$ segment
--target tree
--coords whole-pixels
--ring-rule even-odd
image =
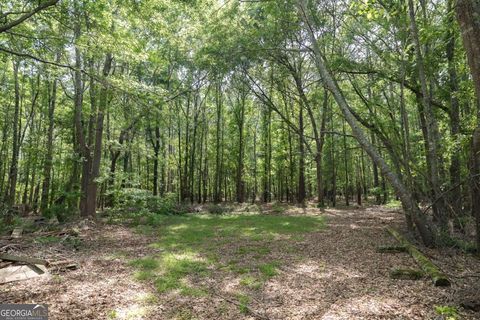
[[[475,0],[458,0],[456,7],[457,18],[462,32],[463,42],[465,47],[474,85],[477,101],[477,126],[473,133],[471,155],[471,173],[472,179],[471,183],[472,189],[472,209],[473,215],[476,219],[477,251],[480,251],[480,197],[477,196],[480,194],[480,2]]]

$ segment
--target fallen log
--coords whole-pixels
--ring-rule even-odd
[[[25,257],[8,254],[4,253],[0,253],[0,259],[2,260],[18,262],[22,262],[28,264],[37,264],[46,266],[48,265],[48,261],[41,259],[33,258],[29,257]]]
[[[49,268],[54,269],[54,270],[59,272],[63,271],[74,270],[78,269],[78,264],[72,261],[68,260],[64,260],[60,261],[50,262],[49,267]]]
[[[416,269],[404,268],[395,268],[390,271],[390,277],[394,279],[409,280],[417,280],[422,278],[424,274],[422,271]]]
[[[403,245],[389,245],[387,246],[381,246],[377,247],[377,252],[382,253],[396,253],[407,252],[407,248]]]
[[[450,286],[450,281],[447,276],[424,255],[413,245],[400,234],[399,232],[392,228],[387,228],[387,230],[401,245],[405,246],[407,251],[421,268],[432,280],[435,286]]]

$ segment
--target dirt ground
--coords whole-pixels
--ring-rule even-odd
[[[75,260],[80,265],[79,269],[51,275],[47,278],[40,278],[0,285],[0,303],[45,303],[49,305],[50,319],[270,319],[448,319],[438,314],[438,307],[457,306],[458,319],[480,319],[480,313],[465,309],[459,306],[467,300],[480,300],[480,260],[450,249],[434,250],[421,250],[451,277],[452,287],[434,287],[428,278],[417,280],[393,280],[388,275],[393,267],[418,267],[407,253],[377,253],[376,248],[380,245],[395,244],[395,240],[384,230],[388,225],[404,231],[403,214],[380,206],[356,209],[328,209],[321,211],[315,208],[302,209],[292,208],[281,214],[288,215],[322,215],[326,221],[326,227],[297,238],[283,238],[266,240],[262,245],[268,245],[268,259],[279,262],[278,272],[259,286],[246,287],[241,284],[243,275],[225,270],[222,265],[236,258],[236,263],[248,265],[253,258],[247,254],[239,258],[237,252],[247,240],[226,243],[213,249],[219,260],[207,277],[190,276],[187,280],[195,285],[205,289],[206,293],[198,296],[183,295],[176,291],[158,293],[152,282],[136,280],[130,260],[162,252],[162,248],[151,246],[162,233],[161,227],[157,232],[146,234],[136,232],[131,228],[119,225],[98,224],[81,231],[82,246],[67,249],[45,244],[28,249],[31,254],[43,258],[61,257]],[[248,304],[242,301],[242,296],[248,296]]]

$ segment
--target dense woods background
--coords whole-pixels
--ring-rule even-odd
[[[472,240],[480,227],[480,2],[476,0],[402,0],[329,1],[145,0],[75,0],[23,1],[11,0],[0,3],[0,189],[4,225],[13,224],[16,216],[32,210],[63,221],[77,215],[94,216],[99,209],[127,210],[140,202],[142,210],[162,213],[188,210],[187,203],[252,202],[288,201],[301,204],[311,200],[322,206],[401,202],[409,228],[417,231],[426,245],[446,243],[466,245],[458,239]]]

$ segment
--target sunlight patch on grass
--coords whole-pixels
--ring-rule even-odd
[[[151,272],[153,271],[147,271],[141,270],[139,271],[135,271],[134,276],[135,279],[139,281],[146,281],[155,278],[155,273]]]
[[[400,209],[402,205],[401,206],[401,202],[398,200],[392,200],[386,204],[385,207],[391,209]]]
[[[258,289],[268,280],[278,274],[279,262],[266,262],[262,260],[271,253],[270,242],[276,238],[297,239],[306,233],[323,229],[325,225],[323,218],[316,216],[283,216],[252,214],[242,214],[210,215],[202,214],[200,215],[166,216],[162,219],[162,224],[155,227],[141,226],[136,227],[144,233],[159,235],[159,240],[149,245],[150,248],[161,249],[161,254],[154,256],[131,260],[130,265],[137,269],[135,273],[135,278],[142,281],[151,280],[159,293],[174,291],[182,295],[200,297],[209,294],[204,289],[192,284],[190,280],[208,276],[214,265],[219,269],[241,275],[240,285],[250,289]],[[228,245],[239,241],[246,241],[246,245],[240,246],[231,258],[238,256],[239,259],[232,259],[223,266],[219,266],[221,256],[217,252],[219,246]],[[248,301],[243,297],[246,306]]]
[[[157,269],[159,267],[159,263],[158,260],[152,257],[145,257],[147,258],[143,258],[132,260],[130,263],[130,265],[137,268],[142,270],[143,271],[149,271]]]
[[[324,228],[324,221],[322,217],[312,216],[302,216],[298,217],[292,216],[271,216],[255,214],[236,214],[219,216],[205,215],[170,216],[165,218],[164,225],[160,227],[161,238],[158,247],[174,249],[187,249],[200,246],[213,239],[217,239],[235,241],[241,238],[257,241],[266,240],[270,240],[279,236],[284,236],[291,237],[297,234],[310,232]]]
[[[259,289],[263,284],[263,282],[251,275],[247,275],[243,277],[242,277],[239,283],[240,285],[245,286],[252,289]]]
[[[152,280],[160,293],[178,289],[185,295],[191,295],[198,296],[202,294],[200,290],[195,288],[191,288],[186,284],[185,280],[189,275],[204,276],[208,275],[207,264],[207,259],[200,257],[197,253],[187,251],[179,253],[167,253],[157,257],[149,257],[132,260],[129,264],[137,269],[133,276],[140,281]]]
[[[153,305],[158,303],[158,301],[159,301],[157,296],[151,293],[141,293],[136,297],[136,301],[143,304],[148,305]]]

